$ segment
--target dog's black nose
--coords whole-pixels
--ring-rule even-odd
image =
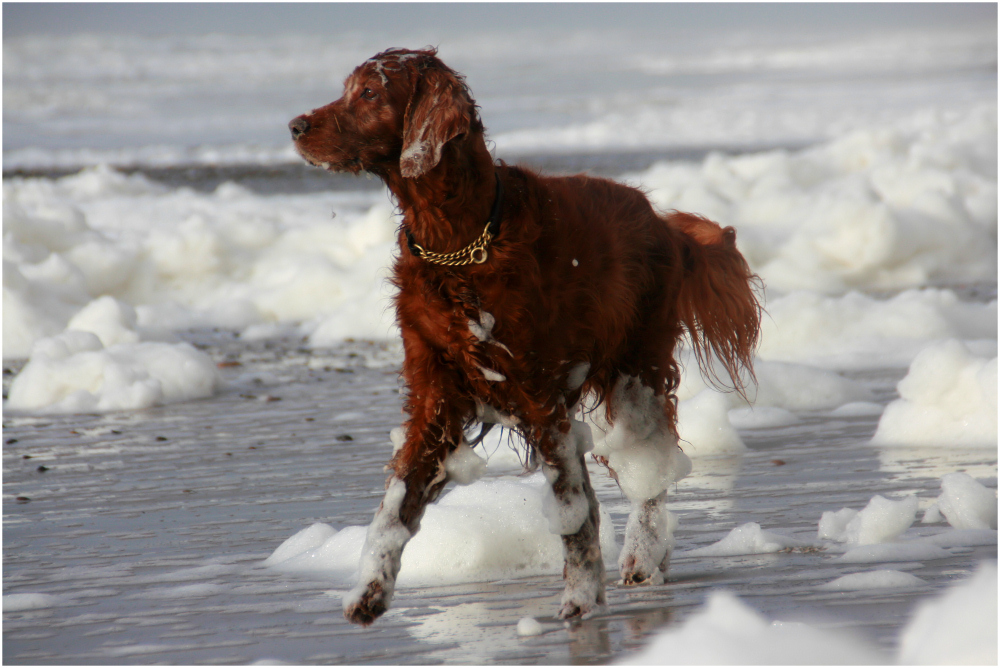
[[[297,139],[304,134],[310,129],[310,125],[304,116],[299,116],[291,121],[289,124],[289,128],[291,132],[293,140]]]

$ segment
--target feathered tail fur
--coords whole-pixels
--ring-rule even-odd
[[[724,385],[712,362],[712,354],[720,361],[735,388],[745,399],[747,386],[756,381],[753,369],[753,357],[759,340],[762,309],[756,294],[762,285],[760,280],[750,269],[744,257],[736,248],[736,231],[731,227],[723,228],[715,223],[692,214],[674,213],[667,218],[669,224],[687,237],[684,251],[685,273],[678,300],[678,316],[689,336],[694,352],[703,375],[716,385]]]

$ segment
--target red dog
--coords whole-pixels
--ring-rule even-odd
[[[333,171],[370,172],[383,179],[403,214],[394,274],[396,312],[405,348],[406,440],[390,461],[385,496],[368,531],[357,587],[344,600],[345,617],[354,623],[371,624],[390,604],[404,544],[417,532],[425,506],[439,495],[449,479],[462,478],[458,461],[468,456],[465,428],[473,422],[500,423],[517,430],[530,446],[533,463],[540,463],[554,494],[565,556],[565,589],[559,616],[564,619],[592,614],[605,605],[604,568],[598,538],[599,513],[583,457],[592,446],[588,426],[574,419],[582,397],[604,402],[611,456],[605,459],[633,504],[619,565],[624,584],[661,580],[669,558],[669,532],[664,507],[667,485],[686,473],[676,437],[676,391],[681,375],[674,351],[686,332],[704,371],[714,353],[741,391],[741,371],[752,373],[752,357],[759,335],[760,309],[753,290],[755,279],[735,245],[735,231],[690,214],[658,215],[640,190],[590,176],[547,177],[494,160],[486,147],[482,122],[464,79],[437,59],[435,50],[388,50],[363,63],[347,78],[342,99],[294,119],[289,125],[297,150],[310,163]]]

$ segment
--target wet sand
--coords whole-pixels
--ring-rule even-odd
[[[460,585],[399,589],[394,608],[369,630],[351,626],[341,616],[342,583],[277,573],[260,564],[285,538],[317,521],[342,526],[367,524],[381,497],[391,429],[401,422],[397,372],[400,355],[394,345],[359,341],[311,352],[295,341],[247,343],[225,332],[195,332],[187,336],[220,363],[228,387],[211,399],[125,414],[4,418],[4,593],[45,593],[59,597],[51,607],[4,613],[4,657],[7,664],[245,663],[261,660],[313,663],[606,663],[624,658],[658,630],[682,622],[713,588],[728,588],[766,616],[848,631],[884,649],[889,661],[900,631],[917,603],[969,575],[980,560],[997,558],[996,545],[950,549],[949,558],[920,563],[842,564],[820,549],[722,558],[677,557],[665,585],[631,588],[609,583],[607,615],[568,626],[554,619],[562,586],[559,575]],[[713,543],[746,521],[813,542],[822,511],[863,507],[874,494],[915,493],[924,500],[938,496],[940,475],[958,470],[996,479],[995,452],[879,450],[867,445],[878,416],[843,417],[815,414],[789,427],[742,431],[749,450],[743,457],[697,458],[693,475],[676,486],[670,506],[680,517],[677,552]],[[926,580],[926,586],[902,590],[823,592],[816,587],[843,575],[878,568],[903,570]],[[628,508],[622,494],[599,467],[590,473],[621,538]],[[884,404],[894,397],[899,371],[856,374]],[[526,615],[542,623],[543,635],[519,638],[515,626]],[[945,525],[916,525],[907,534],[928,535],[944,531]]]

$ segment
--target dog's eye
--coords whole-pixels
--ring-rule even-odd
[[[363,99],[372,100],[378,97],[378,94],[369,88],[365,88],[362,94]]]

